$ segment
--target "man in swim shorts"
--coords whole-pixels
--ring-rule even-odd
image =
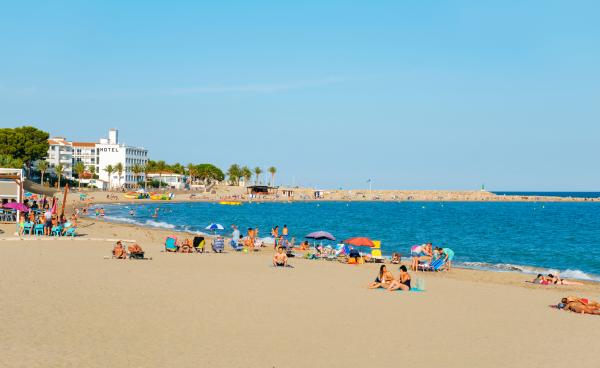
[[[273,258],[273,265],[276,267],[283,267],[287,266],[287,262],[288,258],[286,254],[283,251],[283,247],[279,246],[276,253]]]
[[[448,248],[440,248],[439,247],[438,252],[440,256],[444,261],[445,263],[444,268],[449,271],[451,270],[452,261],[454,256],[454,252],[452,249]]]

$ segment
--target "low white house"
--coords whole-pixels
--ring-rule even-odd
[[[149,181],[156,180],[166,184],[168,188],[173,189],[185,189],[187,184],[187,178],[185,175],[165,172],[160,174],[158,173],[148,173],[147,175]]]

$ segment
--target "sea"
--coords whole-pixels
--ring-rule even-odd
[[[389,256],[396,251],[407,257],[412,245],[432,242],[435,246],[448,247],[455,251],[455,264],[462,267],[502,272],[547,273],[559,272],[566,278],[600,281],[600,202],[571,202],[565,203],[543,202],[296,202],[289,203],[257,202],[235,206],[195,202],[191,203],[154,202],[145,204],[129,203],[104,205],[106,220],[195,233],[209,233],[204,228],[212,222],[224,225],[223,235],[231,234],[231,225],[235,224],[245,233],[245,229],[259,227],[259,237],[268,237],[272,227],[287,225],[291,236],[299,242],[310,232],[322,230],[332,233],[338,241],[355,236],[362,236],[381,241],[383,254]],[[157,207],[160,213],[157,218],[151,217]]]

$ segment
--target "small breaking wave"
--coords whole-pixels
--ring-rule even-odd
[[[569,269],[562,271],[555,269],[519,265],[502,263],[498,264],[494,264],[482,262],[459,262],[456,266],[467,268],[491,271],[504,272],[519,272],[529,274],[559,274],[564,278],[592,281],[600,282],[600,276],[588,274],[580,270],[573,270]]]
[[[165,222],[156,221],[152,220],[146,220],[145,224],[143,225],[154,227],[168,229],[175,229],[176,225]]]
[[[140,225],[142,224],[132,218],[123,217],[115,216],[105,216],[105,219],[108,220],[117,222],[133,224]]]

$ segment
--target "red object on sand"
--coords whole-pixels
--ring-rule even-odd
[[[373,247],[375,246],[371,239],[364,237],[355,237],[344,240],[343,243],[355,246]]]

